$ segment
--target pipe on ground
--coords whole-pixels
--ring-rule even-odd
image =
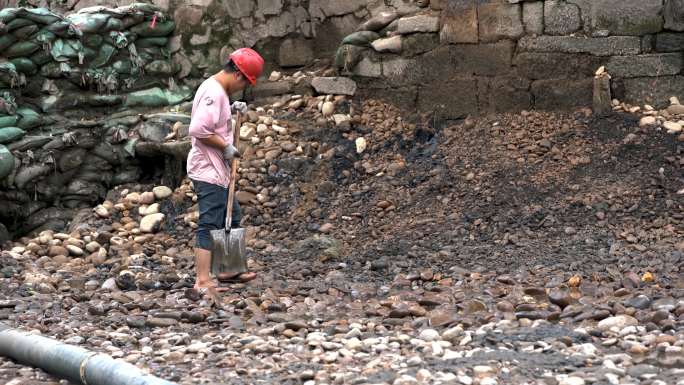
[[[37,367],[47,372],[75,383],[86,385],[177,385],[172,383],[144,373],[133,365],[122,361],[116,360],[105,354],[94,353],[82,348],[62,343],[53,339],[31,334],[0,324],[0,355],[12,358],[20,363]]]

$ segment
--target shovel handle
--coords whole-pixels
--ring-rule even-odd
[[[231,227],[230,226],[232,219],[233,208],[233,204],[235,196],[235,182],[237,175],[238,162],[238,158],[234,157],[231,164],[231,174],[229,184],[229,191],[227,205],[227,213],[226,217],[225,226],[226,231],[229,231]],[[233,144],[235,148],[239,150],[240,129],[242,121],[242,117],[239,111],[236,114],[236,122],[235,127],[233,130],[233,135],[234,139]]]

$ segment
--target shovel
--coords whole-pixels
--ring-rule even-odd
[[[210,233],[212,244],[212,262],[211,269],[213,274],[220,279],[228,273],[237,277],[242,273],[247,272],[245,237],[245,228],[231,228],[231,224],[233,209],[233,202],[235,198],[235,182],[237,174],[238,164],[238,159],[233,157],[231,167],[231,173],[228,198],[227,203],[227,213],[225,223],[225,229],[213,230]],[[242,121],[239,111],[236,118],[236,124],[233,130],[234,134],[234,140],[233,145],[239,149],[240,129]]]

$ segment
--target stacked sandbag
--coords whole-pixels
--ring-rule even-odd
[[[397,19],[401,16],[395,11],[383,11],[360,25],[355,32],[345,37],[338,48],[335,58],[335,63],[338,68],[343,69],[347,72],[351,71],[358,63],[362,59],[364,52],[370,49],[373,42],[385,36],[394,36],[397,29]]]
[[[189,123],[190,115],[178,112],[155,113],[140,115],[140,110],[131,109],[94,121],[58,121],[51,135],[38,134],[25,136],[21,139],[7,144],[0,144],[0,223],[20,234],[33,230],[50,228],[58,229],[69,216],[63,217],[64,212],[92,206],[104,199],[107,191],[116,185],[140,182],[143,171],[153,165],[141,165],[153,159],[160,164],[151,167],[164,170],[165,164],[162,156],[168,155],[183,163],[187,154],[187,138],[179,131],[180,127]],[[136,152],[140,143],[154,144],[147,147],[146,160],[141,160]]]
[[[71,15],[64,17],[43,8],[4,8],[0,12],[0,90],[8,90],[41,100],[40,108],[45,112],[86,107],[106,107],[119,106],[125,103],[125,92],[154,86],[165,87],[174,84],[169,80],[180,69],[170,58],[168,47],[169,39],[175,28],[175,21],[168,19],[154,4],[137,4],[112,9],[104,7],[85,8]],[[189,91],[176,89],[167,104],[185,96]],[[102,97],[116,94],[120,97]]]
[[[134,4],[117,8],[96,7],[86,8],[67,16],[61,16],[43,8],[5,8],[0,11],[0,222],[13,231],[24,232],[40,227],[51,227],[62,223],[70,217],[66,210],[88,207],[104,199],[107,190],[113,185],[136,182],[141,178],[141,166],[135,158],[136,142],[148,140],[137,133],[143,123],[140,116],[152,108],[176,105],[193,97],[191,88],[174,85],[173,78],[178,69],[171,58],[168,45],[176,24],[152,4]],[[173,122],[164,128],[170,132]]]

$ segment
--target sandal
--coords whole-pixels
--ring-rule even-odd
[[[220,274],[217,276],[217,280],[222,283],[245,283],[253,280],[257,277],[256,273],[252,272],[243,272],[245,273],[229,274]]]

